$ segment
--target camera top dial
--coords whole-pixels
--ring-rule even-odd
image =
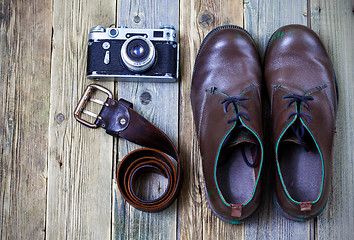
[[[114,37],[118,36],[119,32],[117,29],[113,28],[111,28],[108,33],[108,35],[112,38],[116,38]]]

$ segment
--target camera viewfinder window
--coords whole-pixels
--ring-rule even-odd
[[[163,31],[154,31],[153,36],[154,37],[156,38],[161,37],[162,39],[163,35]]]

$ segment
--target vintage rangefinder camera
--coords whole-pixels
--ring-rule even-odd
[[[111,28],[104,28],[100,26],[96,26],[90,30],[88,45],[87,74],[87,78],[95,80],[108,80],[131,81],[162,82],[172,82],[176,81],[178,77],[179,55],[179,49],[177,41],[177,33],[173,26],[163,26],[159,29],[134,29],[125,27]]]

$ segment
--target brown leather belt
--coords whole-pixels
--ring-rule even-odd
[[[165,133],[132,109],[133,104],[123,99],[117,101],[113,99],[110,91],[100,85],[90,84],[86,89],[74,113],[75,119],[86,126],[93,128],[103,127],[107,133],[113,136],[121,137],[134,143],[147,147],[133,151],[123,158],[117,169],[117,183],[122,196],[133,206],[138,209],[143,211],[154,212],[163,210],[173,203],[180,189],[182,178],[182,174],[179,157],[175,146]],[[153,172],[162,175],[168,179],[168,184],[166,190],[159,198],[152,200],[144,200],[138,197],[134,191],[134,185],[138,177],[147,172]],[[84,109],[85,105],[89,101],[95,102],[103,106],[99,114],[97,115]],[[108,95],[106,102],[90,97],[91,93],[96,90],[102,91]],[[97,119],[93,124],[80,118],[82,113],[92,116]]]

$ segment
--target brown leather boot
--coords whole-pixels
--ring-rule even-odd
[[[330,189],[330,183],[332,167],[332,147],[335,128],[335,122],[337,106],[337,93],[335,77],[331,62],[318,36],[309,28],[299,25],[289,25],[278,29],[270,39],[266,52],[264,69],[266,83],[271,103],[271,110],[273,126],[273,139],[275,150],[275,156],[276,168],[274,201],[278,210],[286,217],[293,220],[302,221],[310,219],[320,214],[325,206]]]
[[[223,26],[215,29],[204,39],[196,59],[191,90],[191,100],[196,128],[202,157],[202,162],[206,194],[210,207],[217,217],[231,223],[236,223],[248,217],[257,210],[261,201],[261,181],[260,177],[263,161],[263,156],[261,106],[261,89],[262,74],[261,65],[258,53],[251,36],[242,28],[235,26]]]

